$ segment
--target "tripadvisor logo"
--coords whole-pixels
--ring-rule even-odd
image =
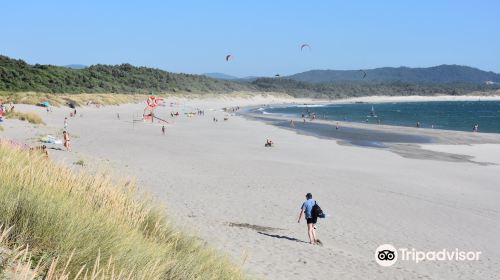
[[[399,259],[402,261],[409,261],[417,263],[424,261],[478,261],[482,251],[463,251],[456,248],[452,250],[443,249],[438,251],[421,251],[414,249],[402,248],[396,249],[392,244],[382,244],[375,251],[375,259],[378,264],[382,266],[387,267],[394,265]]]
[[[383,244],[378,247],[375,252],[375,259],[378,264],[385,267],[394,265],[397,261],[398,257],[397,251],[395,247],[389,244]]]

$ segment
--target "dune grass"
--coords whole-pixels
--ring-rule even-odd
[[[109,93],[93,94],[89,93],[73,94],[58,94],[50,93],[28,92],[0,92],[0,101],[7,103],[21,104],[36,105],[41,103],[47,101],[54,107],[66,106],[70,103],[78,106],[82,106],[89,103],[104,105],[116,105],[128,103],[145,102],[148,96],[143,94],[125,94]],[[251,98],[258,95],[263,96],[271,96],[287,98],[293,98],[283,93],[271,92],[261,93],[245,91],[239,91],[221,94],[219,93],[200,93],[176,91],[178,92],[171,92],[155,93],[155,95],[161,96],[166,98],[171,97],[191,99],[204,98]]]
[[[146,100],[148,95],[132,94],[84,94],[86,93],[78,94],[57,94],[33,92],[0,92],[0,100],[6,103],[23,104],[36,105],[46,101],[48,101],[51,105],[56,107],[65,106],[70,103],[78,106],[82,106],[90,103],[104,105],[117,105],[127,103],[132,103]]]
[[[45,125],[45,123],[39,115],[33,112],[28,112],[10,111],[5,114],[6,118],[14,119],[18,119],[22,121],[28,121],[29,123],[36,124],[40,124]]]
[[[53,163],[41,154],[22,150],[4,142],[0,144],[0,224],[11,227],[8,237],[8,248],[22,248],[29,245],[30,257],[24,260],[34,266],[40,264],[36,271],[40,277],[52,269],[52,275],[68,275],[67,279],[73,279],[80,272],[79,279],[94,279],[89,276],[98,273],[99,279],[245,279],[238,266],[234,266],[207,246],[200,240],[173,229],[163,211],[150,200],[138,199],[135,184],[129,181],[120,183],[105,175],[91,175],[70,170],[66,167]],[[122,277],[116,277],[120,272]]]

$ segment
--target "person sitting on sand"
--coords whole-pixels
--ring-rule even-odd
[[[266,142],[265,147],[272,147],[274,143],[273,142],[272,140],[268,139],[266,139]]]
[[[68,152],[71,151],[71,146],[69,133],[66,132],[68,131],[63,131],[64,146]]]
[[[307,192],[306,197],[306,201],[302,204],[298,220],[298,224],[299,223],[304,215],[307,223],[308,235],[310,242],[310,244],[317,244],[321,245],[321,241],[317,239],[316,232],[316,227],[317,217],[313,217],[312,212],[313,207],[316,203],[316,201],[312,199],[312,194]]]

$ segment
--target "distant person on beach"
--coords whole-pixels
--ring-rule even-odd
[[[290,120],[290,125],[291,127],[295,127],[294,121],[292,120]]]
[[[117,118],[119,121],[120,117],[120,114],[118,112],[117,114]]]
[[[30,148],[30,152],[33,151],[38,151],[42,153],[45,157],[47,160],[49,157],[47,147],[46,145],[41,145],[43,146],[39,146]]]
[[[265,147],[272,147],[274,143],[273,142],[272,140],[268,139],[266,139]]]
[[[314,217],[312,212],[313,208],[313,207],[316,203],[316,201],[312,199],[312,194],[307,192],[306,197],[306,201],[302,204],[298,220],[299,224],[303,216],[305,217],[307,224],[308,235],[310,242],[310,244],[314,245],[315,244],[321,244],[321,241],[318,240],[316,234],[316,226],[317,218],[319,217]]]
[[[71,151],[71,146],[69,133],[67,131],[63,131],[64,146],[68,152]]]
[[[41,148],[41,150],[47,160],[49,157],[49,156],[48,152],[47,147],[46,145],[42,145]]]
[[[420,122],[417,122],[416,125],[417,128],[420,128]]]
[[[68,124],[67,119],[67,117],[65,117],[64,122],[64,129],[67,129]]]
[[[478,132],[478,124],[475,124],[473,128],[473,132]]]
[[[162,127],[162,134],[165,135],[166,133],[166,129],[164,125]]]

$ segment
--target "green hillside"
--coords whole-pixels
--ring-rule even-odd
[[[500,89],[500,83],[487,84],[479,81],[486,79],[490,81],[500,81],[497,74],[463,66],[440,66],[428,68],[380,68],[368,71],[364,80],[361,71],[325,71],[315,70],[283,78],[261,78],[245,81],[216,80],[202,75],[179,74],[151,68],[133,66],[129,64],[113,65],[95,65],[80,69],[75,69],[50,65],[30,65],[23,61],[0,56],[0,92],[24,92],[29,91],[47,93],[136,93],[142,94],[158,92],[227,93],[238,91],[265,92],[277,92],[299,97],[343,98],[347,97],[375,95],[461,95],[473,92],[489,92]],[[337,77],[333,81],[329,81],[333,76]]]
[[[229,92],[247,89],[247,86],[232,82],[215,80],[201,75],[176,74],[157,69],[142,67],[136,67],[129,64],[113,65],[95,65],[82,69],[77,69],[48,65],[30,65],[23,61],[9,58],[5,56],[0,56],[0,91],[30,91],[52,93],[140,93],[148,93],[152,91],[163,92],[174,92],[178,91],[193,92]]]

